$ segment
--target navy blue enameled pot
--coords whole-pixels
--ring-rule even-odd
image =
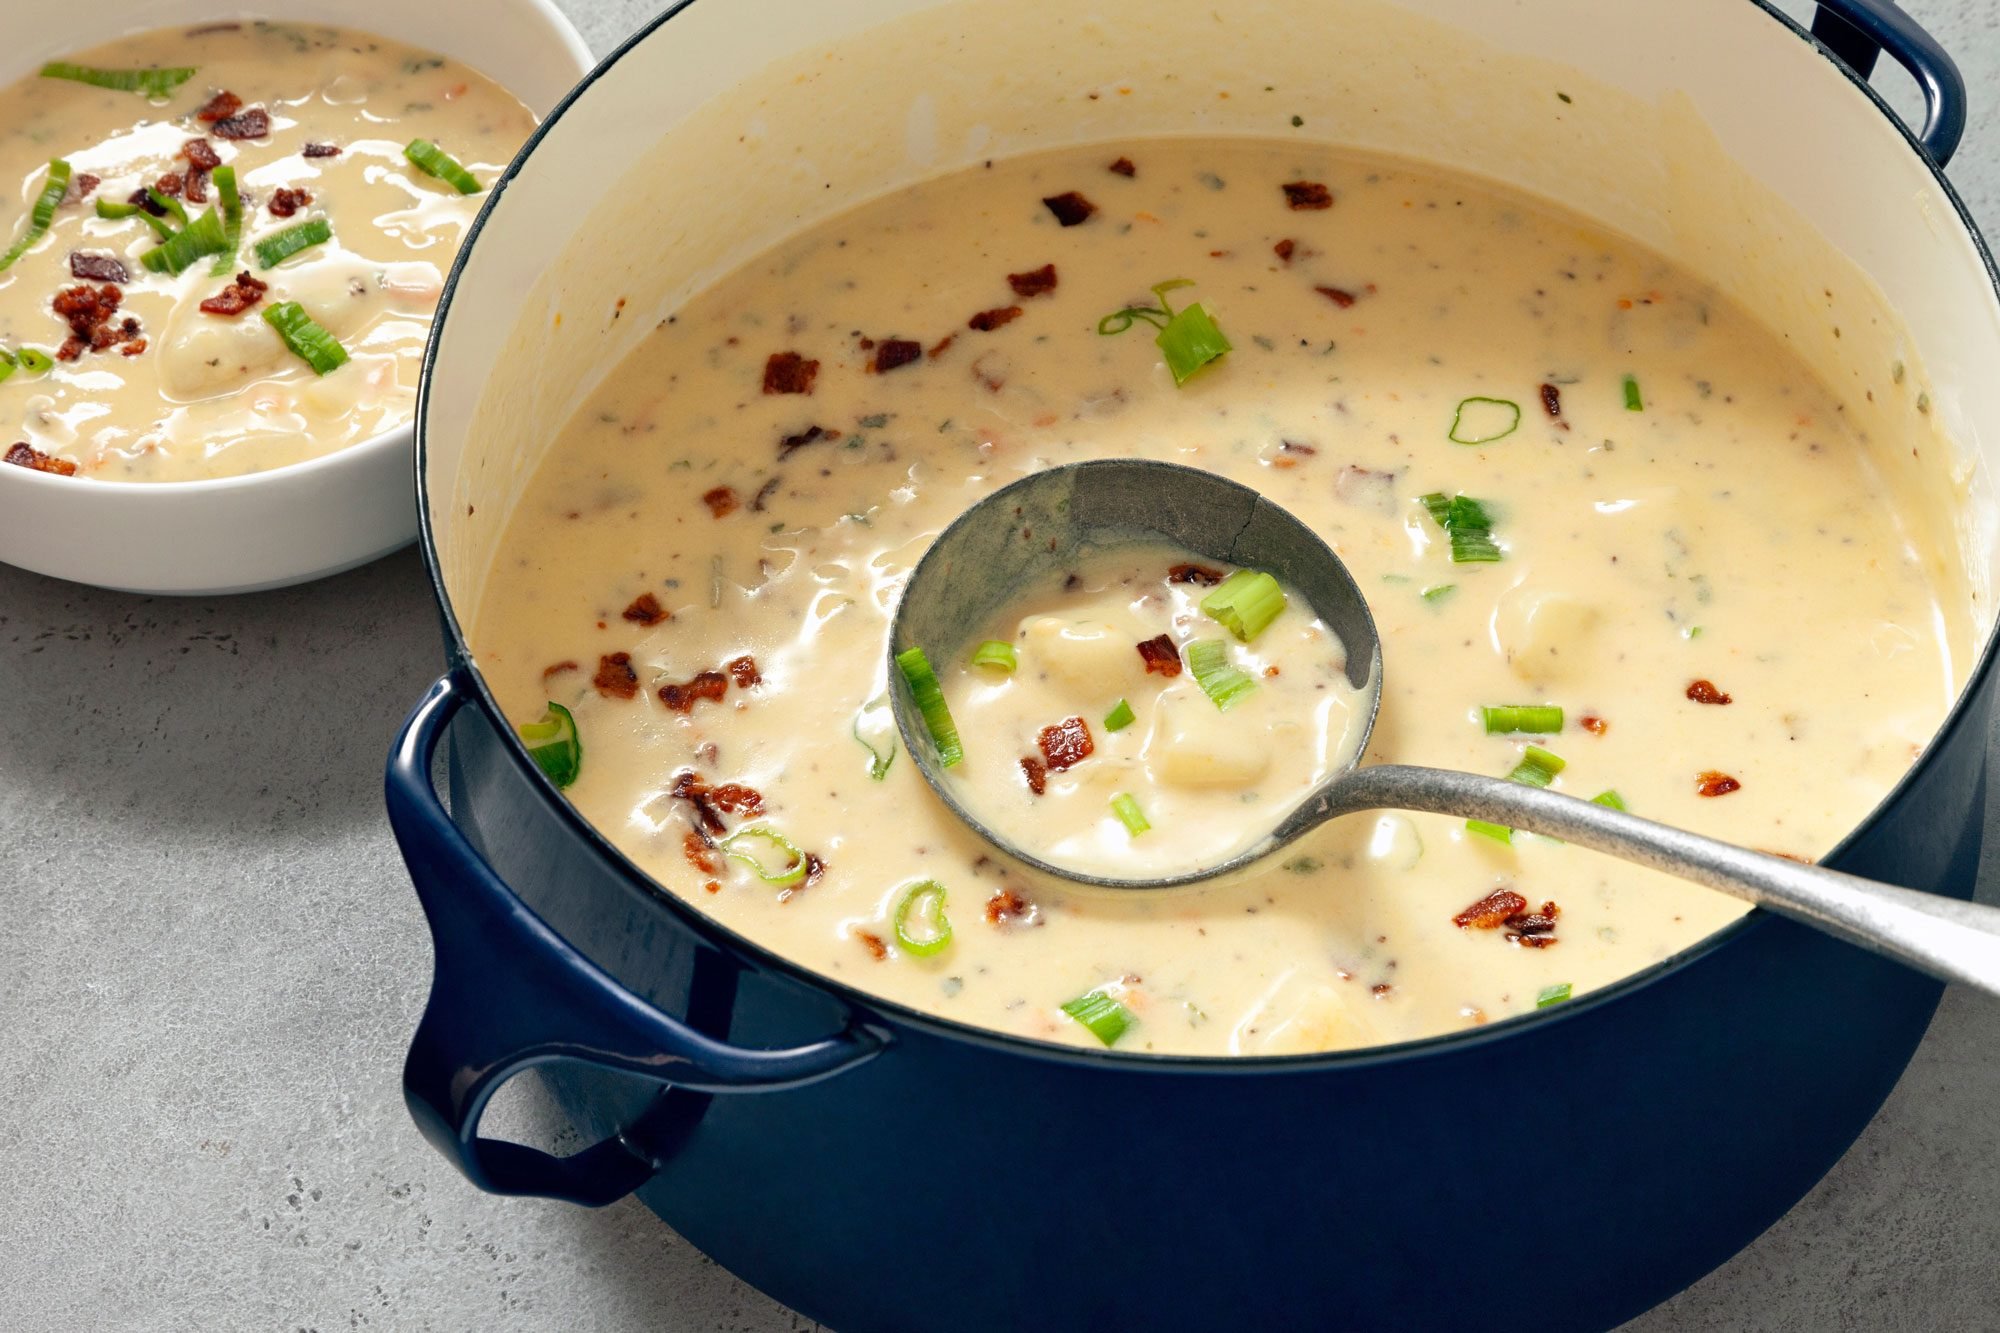
[[[388,766],[389,810],[437,944],[434,989],[405,1066],[407,1101],[424,1134],[481,1189],[604,1204],[633,1192],[716,1261],[797,1310],[841,1329],[1210,1329],[1238,1324],[1369,1329],[1602,1329],[1637,1314],[1721,1263],[1805,1195],[1874,1115],[1924,1032],[1940,993],[1936,982],[1799,926],[1757,912],[1682,956],[1556,1011],[1406,1046],[1311,1057],[1202,1061],[1057,1048],[993,1035],[888,1005],[795,967],[717,928],[642,876],[570,808],[524,756],[473,666],[439,567],[435,478],[420,455],[426,550],[443,611],[449,669],[412,713]],[[1980,847],[1992,655],[1990,644],[1957,707],[1913,773],[1831,859],[1841,870],[1969,897]],[[1885,46],[1928,88],[1931,116],[1908,150],[1946,158],[1963,123],[1962,84],[1945,56],[1887,3],[1844,0],[1821,13],[1825,44],[1862,68]],[[478,1136],[480,1112],[502,1081],[535,1066],[593,1147],[564,1159]],[[604,65],[571,101],[648,43],[669,38],[676,9]],[[433,786],[433,755],[447,748],[450,814]]]

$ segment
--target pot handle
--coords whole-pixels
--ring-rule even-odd
[[[856,1068],[881,1052],[888,1038],[880,1029],[856,1024],[826,1039],[782,1051],[743,1048],[710,1038],[631,992],[552,930],[501,880],[451,819],[431,780],[431,759],[451,719],[473,695],[463,667],[437,680],[408,717],[391,752],[385,781],[389,818],[429,922],[436,953],[432,988],[404,1065],[405,1101],[425,1138],[479,1188],[498,1194],[548,1197],[590,1206],[609,1204],[642,1185],[662,1164],[632,1128],[565,1158],[476,1134],[490,1096],[513,1074],[534,1065],[563,1059],[643,1076],[694,1093],[768,1092],[798,1087]]]
[[[1878,52],[1885,51],[1918,81],[1925,103],[1924,121],[1916,136],[1921,147],[1940,169],[1949,162],[1961,139],[1966,122],[1967,91],[1962,75],[1942,45],[1891,0],[1819,0],[1812,26],[1812,35],[1864,81],[1872,72]]]

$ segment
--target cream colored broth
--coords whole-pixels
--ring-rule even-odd
[[[72,63],[108,69],[195,66],[199,72],[165,99],[31,75],[0,91],[0,176],[20,202],[7,210],[5,250],[22,231],[53,157],[101,180],[87,198],[75,183],[44,239],[0,276],[0,348],[57,351],[71,333],[51,299],[83,280],[71,273],[72,252],[113,256],[127,272],[119,318],[136,317],[144,350],[126,356],[133,343],[84,353],[41,376],[18,372],[0,385],[0,448],[17,439],[97,480],[168,481],[238,475],[321,456],[397,427],[411,417],[422,349],[445,271],[484,196],[468,197],[410,165],[402,150],[414,138],[432,139],[486,183],[492,180],[532,130],[535,117],[515,97],[465,65],[372,35],[328,28],[248,23],[141,34],[64,57]],[[141,220],[98,218],[95,201],[124,202],[135,190],[190,168],[182,147],[198,137],[236,169],[244,199],[243,243],[235,267],[270,285],[260,304],[231,318],[198,308],[230,283],[203,259],[178,276],[147,272],[139,259],[160,240]],[[342,342],[352,360],[322,379],[261,318],[264,308],[294,300]],[[268,136],[231,141],[194,117],[216,92],[227,90],[271,117]],[[252,252],[257,240],[317,217],[329,219],[333,239],[265,271]],[[284,218],[270,207],[280,189],[305,190],[313,201]],[[337,156],[306,157],[307,144],[336,145]],[[217,204],[212,183],[205,204],[186,204],[190,218]]]
[[[1508,774],[1526,740],[1483,733],[1480,704],[1555,703],[1566,729],[1535,740],[1568,760],[1555,789],[1587,797],[1615,788],[1635,812],[1764,849],[1819,856],[1886,792],[1940,720],[1957,674],[1943,639],[1948,619],[1830,396],[1766,329],[1636,243],[1492,184],[1387,159],[1256,141],[1168,140],[1031,156],[924,183],[794,238],[687,304],[594,391],[524,493],[472,627],[478,657],[510,715],[527,722],[551,699],[575,708],[585,763],[568,796],[636,862],[708,915],[800,963],[892,1000],[1006,1032],[1076,1045],[1096,1042],[1060,1005],[1108,986],[1137,1017],[1118,1049],[1221,1054],[1351,1047],[1433,1034],[1531,1010],[1546,987],[1597,988],[1690,945],[1741,913],[1734,900],[1526,834],[1505,845],[1443,817],[1387,814],[1340,819],[1239,879],[1165,893],[1098,891],[1034,878],[1000,861],[935,800],[905,755],[877,782],[854,729],[877,736],[889,618],[911,565],[964,506],[1036,468],[1093,456],[1140,455],[1206,468],[1261,489],[1327,537],[1368,593],[1384,642],[1385,693],[1367,757]],[[684,856],[691,807],[669,791],[682,771],[762,792],[760,816],[824,862],[811,884],[778,893],[731,864],[710,875]],[[1236,349],[1176,389],[1144,329],[1100,337],[1098,319],[1184,276]],[[946,885],[953,941],[928,960],[877,947],[907,886],[929,877]],[[1419,497],[1461,491],[1490,505],[1503,561],[1459,565]],[[1551,947],[1532,929],[1460,929],[1453,917],[1499,888],[1560,907]],[[1476,394],[1519,403],[1519,429],[1483,447],[1447,439],[1458,402]],[[746,653],[762,676],[680,714],[655,693]],[[769,356],[791,350],[821,363],[810,396],[761,392]],[[886,336],[941,343],[940,353],[883,374],[868,373]],[[1041,200],[1076,189],[1099,208],[1082,225],[1060,228]],[[1333,207],[1294,211],[1279,186],[1304,179],[1329,186]],[[1007,277],[1050,263],[1055,291],[1017,299]],[[1023,314],[989,333],[967,328],[974,312],[1018,304]],[[629,653],[633,697],[593,686],[622,679],[614,654]],[[1722,797],[1697,794],[1710,771],[1740,784]],[[1726,706],[1688,698],[1697,679],[1731,696]],[[1643,410],[1624,406],[1623,375],[1638,381]],[[1559,418],[1541,408],[1543,382],[1559,390]]]
[[[1189,552],[1145,545],[1096,554],[1002,613],[982,637],[1014,645],[1017,668],[1007,673],[973,663],[968,651],[940,663],[943,691],[963,743],[964,760],[946,771],[962,805],[1006,840],[1057,866],[1105,878],[1168,877],[1216,866],[1259,844],[1332,771],[1351,757],[1367,697],[1347,682],[1345,646],[1290,588],[1285,609],[1248,644],[1239,644],[1199,607],[1209,586],[1170,580],[1169,569],[1194,562]],[[1252,684],[1222,710],[1193,675],[1190,644],[1214,640]],[[1134,834],[1112,804],[1130,796],[1150,827]],[[1137,645],[1167,639],[1172,651],[1149,663]],[[1114,730],[1108,716],[1123,702],[1130,722]]]

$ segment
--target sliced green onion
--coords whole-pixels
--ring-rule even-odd
[[[1504,844],[1511,844],[1513,830],[1508,826],[1490,823],[1486,821],[1468,819],[1465,826],[1469,832],[1479,834]]]
[[[330,224],[325,218],[315,218],[266,237],[254,246],[260,269],[268,270],[306,249],[330,241],[332,234]]]
[[[16,357],[0,348],[0,383],[3,383],[16,372],[17,364]]]
[[[1633,375],[1626,374],[1622,381],[1624,403],[1626,410],[1636,412],[1645,410],[1639,384]]]
[[[1628,812],[1628,806],[1620,794],[1614,789],[1608,789],[1592,798],[1592,803],[1607,807],[1620,812]]]
[[[67,193],[73,170],[67,161],[57,159],[50,162],[44,187],[31,209],[28,228],[15,245],[0,258],[0,271],[8,268],[45,234],[53,219],[55,210]]]
[[[1195,285],[1192,279],[1171,279],[1151,287],[1160,303],[1159,307],[1136,306],[1123,308],[1104,317],[1099,322],[1097,330],[1100,336],[1112,336],[1129,330],[1135,321],[1143,320],[1157,329],[1164,329],[1172,320],[1175,313],[1166,298],[1166,292]]]
[[[522,724],[515,728],[534,762],[560,788],[565,788],[574,782],[580,770],[582,749],[573,716],[567,708],[549,701],[544,717],[538,722]]]
[[[1188,645],[1185,654],[1189,670],[1202,690],[1220,710],[1226,711],[1257,688],[1254,679],[1231,663],[1226,643],[1219,639],[1197,640]]]
[[[144,211],[138,204],[111,201],[103,198],[94,200],[96,215],[101,218],[115,220],[126,219]]]
[[[420,138],[412,140],[404,150],[405,157],[424,172],[447,182],[462,194],[471,195],[480,193],[482,187],[474,176],[456,160],[432,142]]]
[[[1534,745],[1528,745],[1520,762],[1508,775],[1509,780],[1527,785],[1546,788],[1566,766],[1566,761],[1551,752]]]
[[[1534,733],[1553,733],[1563,730],[1563,711],[1559,706],[1535,705],[1503,705],[1499,706],[1482,706],[1481,711],[1485,732],[1491,734]]]
[[[219,215],[211,208],[181,232],[174,234],[161,245],[141,255],[141,263],[148,271],[169,273],[177,275],[201,259],[220,253],[226,247],[227,239]]]
[[[963,750],[957,730],[949,712],[940,684],[921,647],[912,647],[897,655],[895,660],[912,694],[933,741],[940,765],[949,768],[963,761]]]
[[[155,205],[173,217],[184,227],[190,224],[190,216],[181,201],[165,194],[155,187],[146,187],[145,192]]]
[[[21,369],[32,374],[42,374],[54,369],[55,362],[49,354],[32,347],[23,347],[16,353]]]
[[[1567,1001],[1572,997],[1572,984],[1566,982],[1552,985],[1541,989],[1536,997],[1536,1009],[1542,1009]]]
[[[1011,673],[1017,668],[1016,650],[1010,642],[999,640],[989,640],[981,643],[975,650],[971,658],[972,665],[980,667],[996,667],[1004,672]]]
[[[164,99],[199,72],[196,67],[179,67],[140,69],[114,69],[89,67],[66,62],[50,62],[41,68],[40,77],[68,80],[117,91],[141,92],[153,99]]]
[[[1086,1028],[1109,1048],[1137,1021],[1134,1014],[1104,989],[1097,988],[1060,1006],[1063,1012]]]
[[[945,914],[946,890],[937,880],[924,880],[910,887],[895,908],[892,919],[894,935],[899,946],[915,957],[930,957],[942,951],[952,940],[952,928]],[[920,935],[911,932],[910,917],[919,910],[929,918],[932,927],[926,934]]]
[[[1452,559],[1455,563],[1498,562],[1503,554],[1491,536],[1492,518],[1481,501],[1462,495],[1447,497],[1440,493],[1430,493],[1420,498],[1426,510],[1450,538]]]
[[[897,752],[893,715],[890,711],[888,696],[884,694],[866,704],[856,716],[851,729],[854,739],[866,749],[870,757],[869,775],[871,780],[879,782],[886,778]],[[873,741],[863,731],[863,722],[869,720],[871,714],[878,714],[876,720],[870,724],[869,731],[877,738]]]
[[[289,301],[266,307],[262,316],[278,333],[292,351],[306,361],[316,374],[323,376],[347,362],[348,353],[333,336],[310,317],[298,302]]]
[[[1172,317],[1155,339],[1177,386],[1182,385],[1203,367],[1232,350],[1232,345],[1203,306],[1197,301]]]
[[[1118,793],[1113,797],[1111,804],[1113,811],[1131,834],[1136,837],[1152,828],[1134,797],[1127,793]]]
[[[232,273],[240,246],[244,214],[234,165],[225,164],[214,168],[212,179],[217,189],[224,233],[225,249],[217,255],[211,267],[211,276],[224,277]]]
[[[1132,724],[1135,720],[1134,712],[1126,699],[1121,698],[1104,719],[1105,729],[1109,732],[1116,732]]]
[[[1286,607],[1287,599],[1275,577],[1267,573],[1240,568],[1230,575],[1200,602],[1200,609],[1228,629],[1240,642],[1252,642]]]
[[[718,846],[725,856],[746,866],[763,882],[780,887],[789,887],[805,879],[809,867],[807,855],[794,843],[776,830],[764,825],[752,825],[741,829],[723,840]],[[767,870],[761,856],[743,845],[754,841],[765,844],[788,857],[788,863],[776,870]]]
[[[1421,590],[1421,596],[1425,602],[1435,604],[1444,600],[1456,591],[1457,585],[1453,584],[1431,586]]]
[[[1460,400],[1447,436],[1451,441],[1463,445],[1479,445],[1493,442],[1512,434],[1518,427],[1521,415],[1519,405],[1513,401],[1480,396],[1474,396]],[[1469,422],[1465,416],[1469,407],[1473,412],[1473,419]]]

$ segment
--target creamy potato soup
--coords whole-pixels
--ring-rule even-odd
[[[995,162],[884,198],[789,240],[672,313],[590,395],[519,500],[471,632],[482,669],[578,808],[662,884],[716,920],[808,967],[890,1000],[1025,1038],[1123,1050],[1221,1055],[1340,1049],[1450,1032],[1561,1002],[1684,949],[1742,912],[1736,901],[1551,840],[1394,811],[1341,818],[1238,877],[1167,892],[1096,890],[1022,872],[953,819],[885,726],[889,623],[910,568],[967,505],[1032,471],[1081,458],[1140,455],[1207,469],[1259,489],[1324,535],[1368,594],[1383,640],[1385,694],[1364,762],[1410,761],[1518,778],[1761,849],[1817,858],[1892,786],[1943,716],[1958,672],[1916,534],[1890,509],[1837,401],[1772,333],[1687,272],[1550,204],[1429,167],[1305,145],[1180,139],[1124,143]]]
[[[411,417],[421,352],[446,269],[489,184],[533,129],[533,113],[489,79],[449,59],[360,32],[249,21],[144,33],[68,56],[0,91],[0,188],[19,203],[0,210],[0,253],[15,256],[0,271],[0,440],[7,462],[85,479],[165,482],[243,474],[327,454],[401,425]]]

